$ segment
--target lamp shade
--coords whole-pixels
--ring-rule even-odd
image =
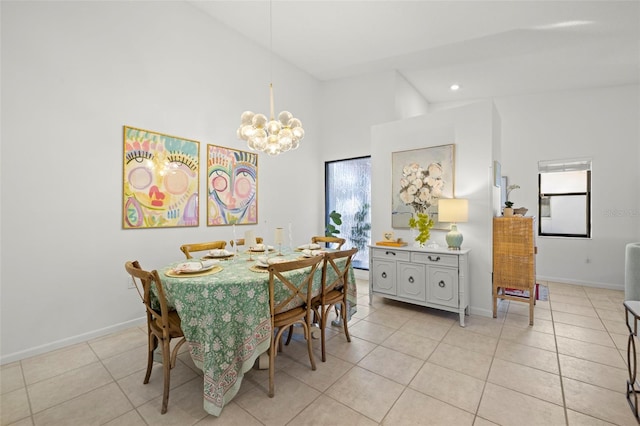
[[[451,222],[455,223],[466,222],[468,221],[468,199],[457,199],[454,198],[450,199],[440,199],[438,202],[438,222]]]

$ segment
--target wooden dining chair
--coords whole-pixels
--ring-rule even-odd
[[[170,371],[175,365],[177,354],[180,348],[186,341],[181,326],[181,321],[176,311],[168,308],[164,290],[159,276],[156,270],[149,272],[141,269],[138,261],[127,261],[124,268],[131,276],[142,299],[146,309],[148,336],[148,354],[146,374],[143,383],[148,384],[153,366],[153,354],[159,343],[161,347],[163,368],[163,379],[164,387],[161,414],[165,414],[167,410],[170,385]],[[170,341],[175,338],[181,338],[171,352]],[[155,293],[152,292],[152,286],[155,286]]]
[[[322,272],[322,286],[320,295],[316,296],[312,299],[312,309],[315,315],[320,318],[322,361],[326,362],[325,337],[325,330],[329,320],[329,314],[332,308],[341,303],[341,308],[339,311],[345,335],[348,342],[351,341],[348,329],[347,320],[347,314],[348,310],[347,301],[347,297],[349,285],[355,285],[355,283],[349,283],[349,273],[353,258],[358,251],[357,247],[348,250],[324,253],[324,262]]]
[[[217,249],[225,249],[226,245],[226,241],[220,240],[221,241],[216,241],[201,243],[188,244],[184,244],[179,248],[185,255],[187,259],[191,259],[192,257],[191,253],[194,252],[207,251]]]
[[[302,324],[312,370],[317,370],[313,356],[311,335],[310,330],[312,309],[311,305],[314,276],[319,264],[323,261],[323,256],[314,256],[309,258],[274,264],[269,267],[269,299],[272,330],[276,333],[271,340],[269,352],[269,397],[274,397],[275,358],[284,332],[295,324]]]
[[[245,245],[245,241],[243,238],[237,240],[237,245],[239,246],[243,246]],[[256,244],[262,244],[263,242],[263,238],[261,237],[256,237]],[[230,243],[231,247],[234,247],[234,240],[230,240]]]
[[[336,249],[341,251],[342,247],[346,241],[344,238],[324,236],[315,236],[311,238],[311,242],[316,244],[323,243],[327,244],[327,247],[330,247],[331,244],[336,244],[335,250]]]

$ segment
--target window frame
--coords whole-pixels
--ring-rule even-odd
[[[547,161],[540,161],[538,169],[538,235],[542,237],[552,237],[590,239],[592,234],[592,224],[591,220],[592,214],[592,163],[590,159],[579,159],[575,160]],[[572,196],[585,196],[586,233],[543,232],[543,213],[543,200],[549,200],[549,204],[554,197],[569,197]],[[586,180],[585,191],[568,192],[558,193],[542,193],[542,175],[547,173],[562,172],[567,172],[569,171],[585,171]]]

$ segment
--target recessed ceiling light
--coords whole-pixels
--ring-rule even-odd
[[[458,84],[453,84],[450,86],[450,90],[452,91],[456,91],[460,89],[462,87]]]

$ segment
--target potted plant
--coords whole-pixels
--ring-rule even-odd
[[[520,188],[520,186],[516,184],[512,184],[507,187],[506,196],[505,206],[503,210],[503,216],[506,217],[512,217],[514,212],[513,209],[513,202],[509,201],[509,196],[512,191]]]
[[[334,210],[329,214],[328,222],[326,225],[325,236],[335,237],[340,234],[340,230],[336,227],[342,225],[342,218],[341,220],[342,215]]]
[[[434,225],[433,221],[428,214],[424,213],[416,213],[417,218],[413,215],[409,220],[409,226],[413,229],[418,230],[418,234],[414,240],[419,243],[420,247],[423,247],[426,242],[430,237],[430,230]]]

